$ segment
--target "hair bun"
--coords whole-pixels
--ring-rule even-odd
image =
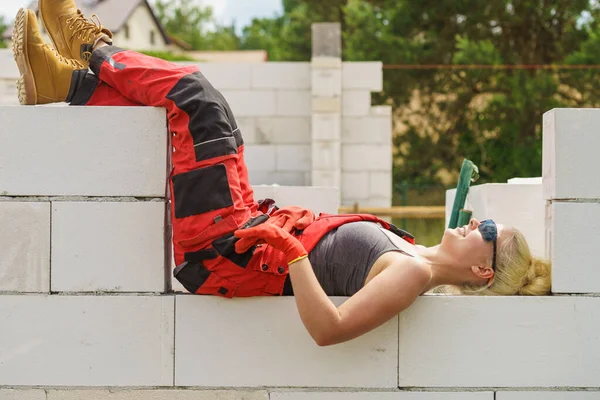
[[[524,279],[524,283],[518,294],[523,295],[529,295],[540,296],[549,294],[551,287],[551,265],[550,261],[533,257],[535,258],[532,258],[526,275]]]

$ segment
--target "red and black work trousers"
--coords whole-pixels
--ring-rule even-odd
[[[191,261],[213,265],[223,258],[244,268],[254,253],[242,255],[232,254],[233,231],[263,220],[253,196],[244,159],[244,146],[242,137],[230,108],[223,96],[214,88],[195,66],[180,66],[169,62],[111,46],[104,46],[94,52],[89,66],[94,74],[86,74],[69,100],[72,105],[101,106],[153,106],[166,108],[172,144],[172,170],[170,179],[171,213],[173,229],[173,243],[176,265],[181,266]],[[229,297],[234,295],[221,278],[203,267],[197,269],[195,281],[188,290],[198,293],[217,294]],[[284,276],[276,281],[283,283]]]

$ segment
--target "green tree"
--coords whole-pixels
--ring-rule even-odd
[[[193,50],[234,50],[240,48],[240,40],[238,36],[234,25],[222,25],[216,22],[213,11],[211,7],[202,7],[197,0],[157,0],[155,3],[155,9],[158,17],[168,33],[190,44]]]
[[[8,27],[8,26],[6,23],[4,16],[0,16],[0,48],[6,48],[6,44],[2,38],[3,37],[4,33]]]
[[[395,181],[430,182],[440,181],[449,172],[457,172],[464,157],[470,158],[480,166],[483,181],[501,181],[514,176],[541,175],[541,124],[543,112],[558,106],[576,105],[566,94],[576,98],[580,86],[569,72],[538,69],[465,69],[391,70],[385,72],[385,91],[377,100],[393,104],[402,119],[402,128],[395,140],[396,162]],[[396,0],[367,1],[351,0],[346,7],[345,58],[352,60],[381,60],[387,64],[448,64],[457,66],[475,64],[495,65],[504,64],[558,64],[564,62],[577,62],[570,51],[586,45],[593,49],[599,42],[591,40],[590,25],[582,21],[582,15],[596,13],[588,0],[563,1],[559,0],[524,0],[520,1],[498,0],[483,2],[475,0],[400,1]],[[588,102],[594,90],[593,81],[588,81]]]
[[[242,36],[242,47],[246,49],[264,49],[268,51],[269,59],[275,61],[309,61],[312,54],[311,40],[312,36],[312,24],[318,22],[343,22],[345,17],[344,10],[347,0],[330,0],[326,1],[316,0],[282,0],[283,14],[278,17],[270,19],[254,19],[251,25],[244,28]]]

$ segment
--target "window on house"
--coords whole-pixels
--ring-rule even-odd
[[[125,39],[129,40],[130,38],[130,34],[129,25],[127,24],[125,24],[123,28],[124,30]]]
[[[155,45],[155,31],[150,31],[150,41],[151,45]]]

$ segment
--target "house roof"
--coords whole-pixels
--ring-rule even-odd
[[[138,6],[143,5],[148,8],[163,38],[167,44],[171,44],[172,40],[166,32],[150,6],[147,0],[79,0],[78,5],[82,12],[89,18],[92,14],[96,14],[99,18],[103,26],[115,33],[119,32],[129,19]],[[29,4],[28,8],[38,13],[38,1],[34,0]],[[13,27],[11,25],[5,32],[3,36],[6,39],[11,39]]]

